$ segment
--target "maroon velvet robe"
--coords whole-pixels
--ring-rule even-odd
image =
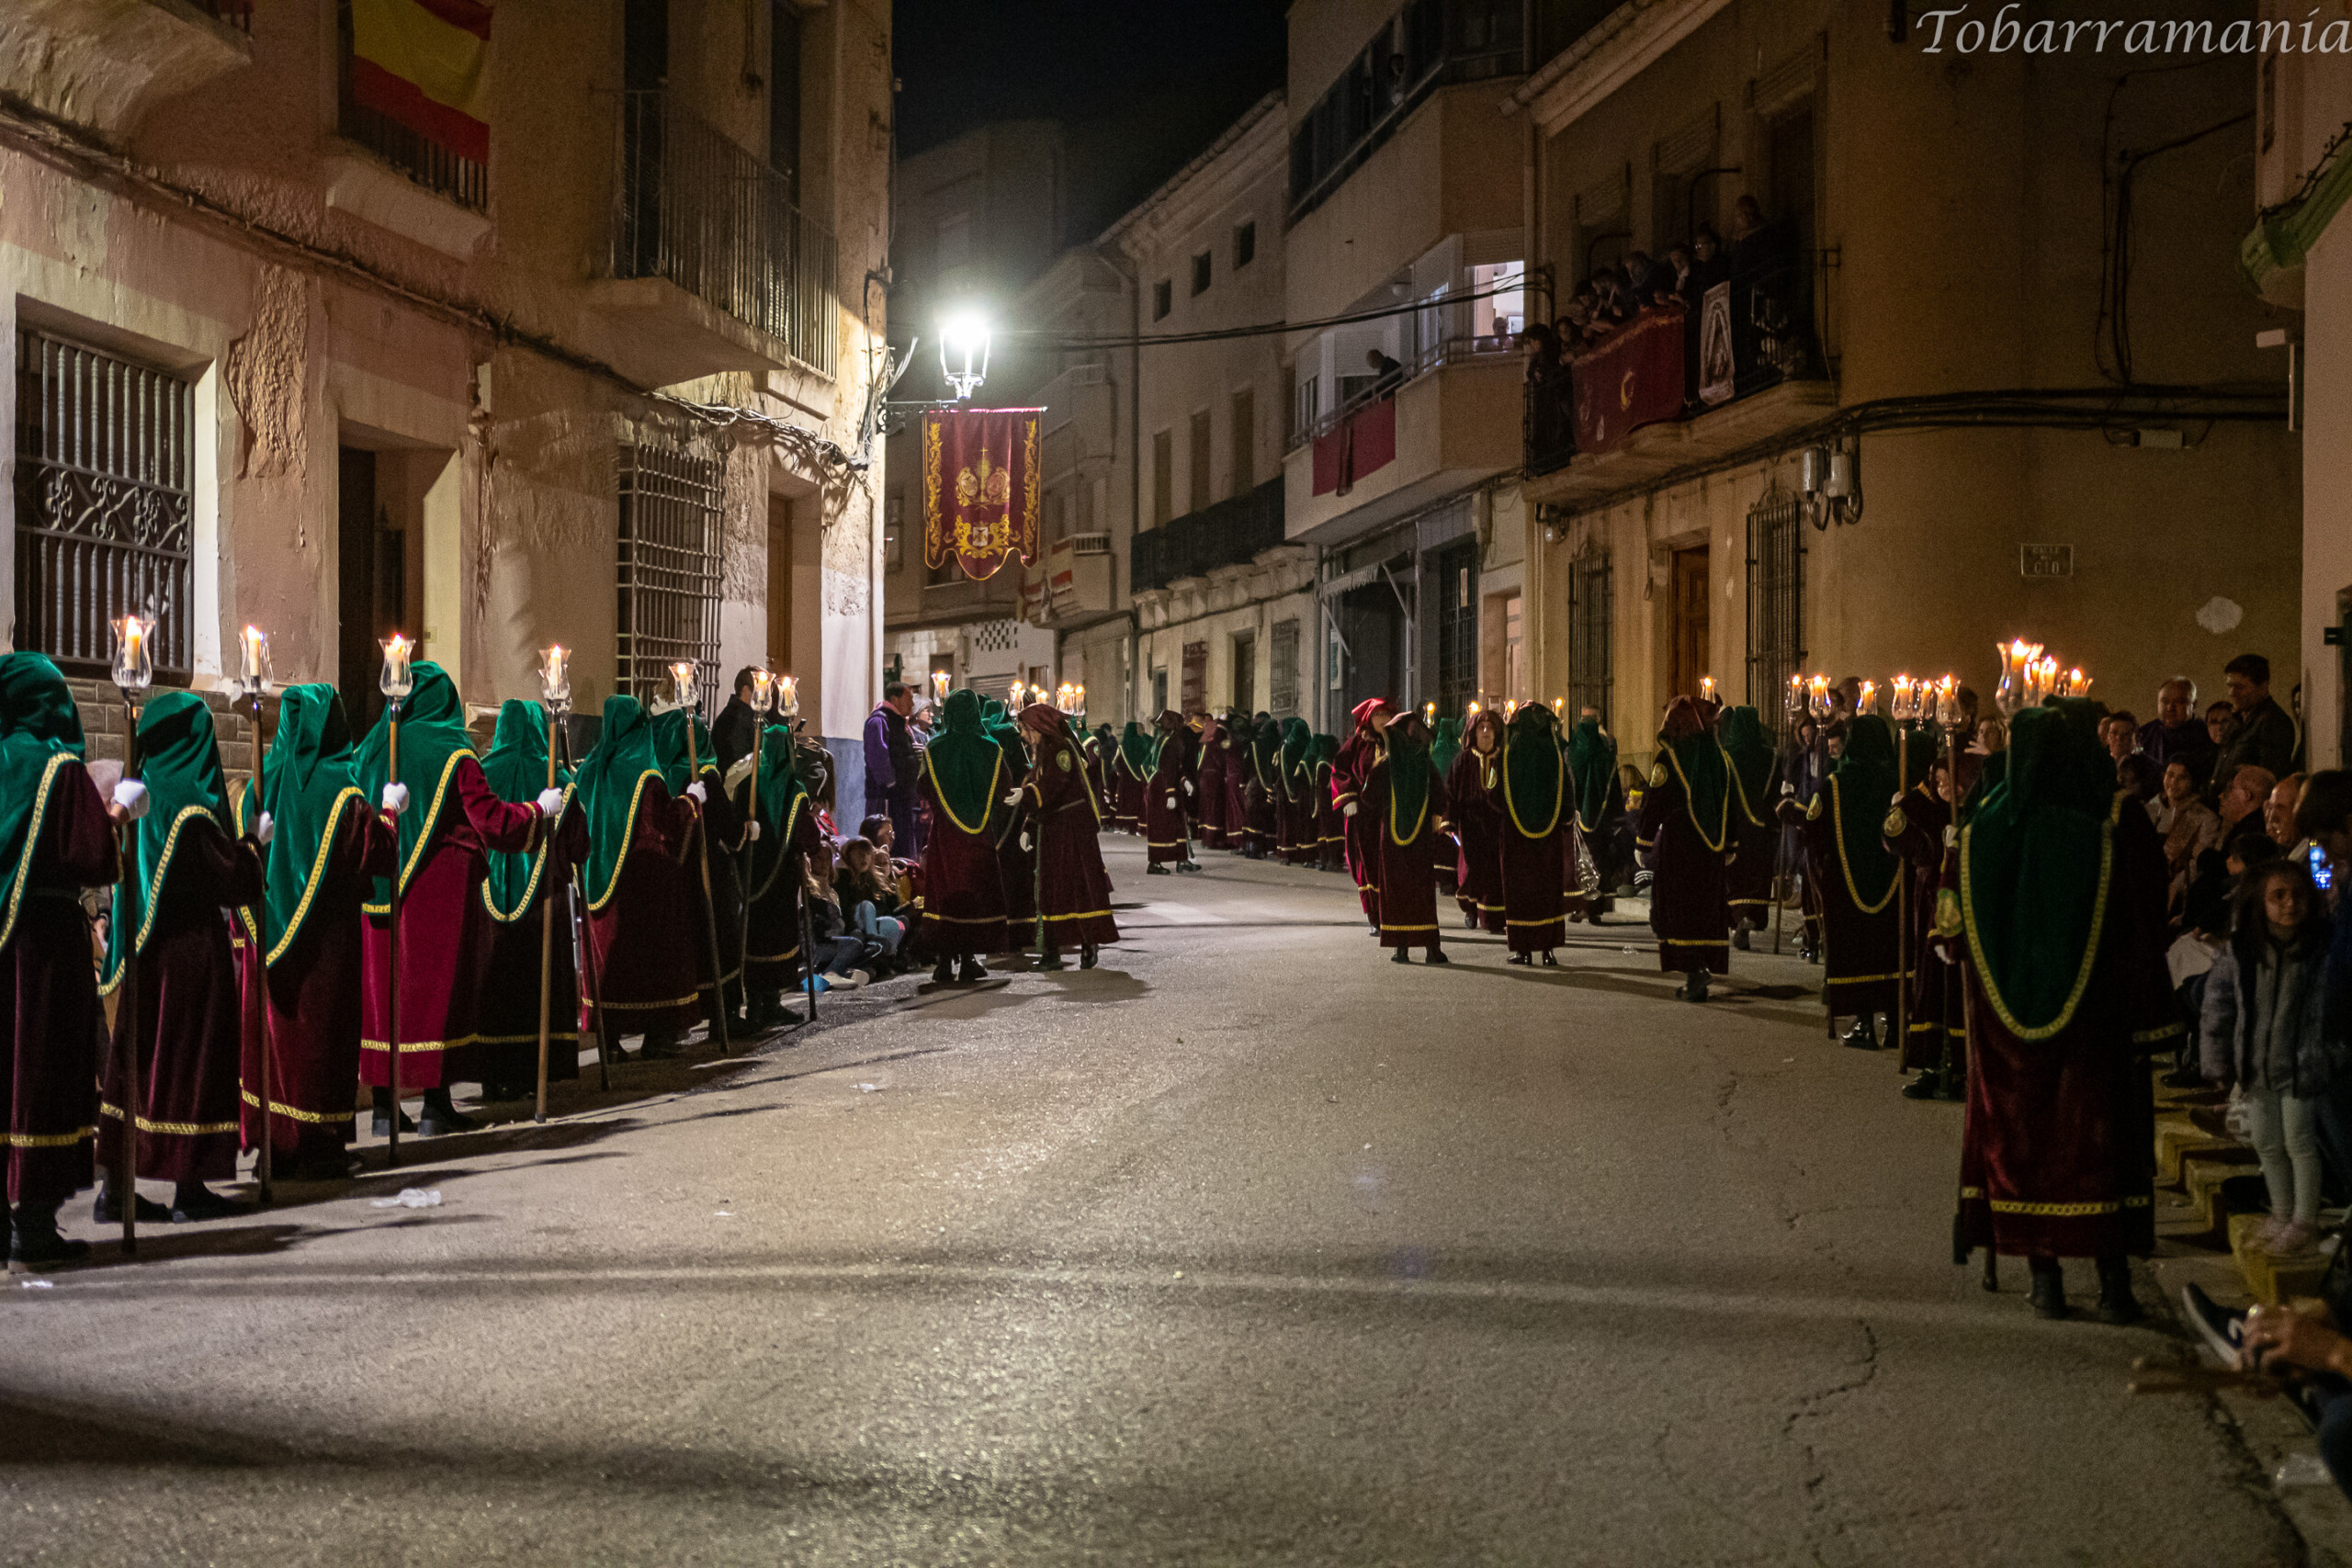
[[[614,1046],[624,1035],[684,1032],[704,1015],[696,951],[708,944],[695,895],[689,896],[684,854],[697,816],[692,800],[672,796],[660,779],[645,781],[639,800],[629,848],[612,895],[589,918],[592,972],[590,1021],[601,1039]]]
[[[1381,863],[1380,844],[1373,816],[1364,807],[1363,792],[1370,769],[1381,751],[1376,736],[1352,736],[1342,747],[1333,770],[1333,805],[1341,817],[1344,862],[1358,887],[1361,907],[1369,923],[1378,929]],[[1357,807],[1351,816],[1349,807]]]
[[[922,947],[935,958],[963,958],[1006,951],[1009,940],[1001,867],[992,838],[1003,803],[997,801],[978,833],[963,830],[939,800],[928,768],[922,776],[921,795],[931,810],[932,830],[923,847],[922,861],[922,908],[920,931]]]
[[[240,944],[243,979],[252,1013],[241,1057],[242,1141],[247,1148],[260,1144],[262,1032],[259,1005],[268,1009],[270,1134],[275,1153],[300,1160],[333,1160],[343,1153],[354,1132],[354,1111],[360,1066],[363,915],[372,876],[390,874],[398,844],[388,819],[355,802],[341,812],[311,905],[295,942],[268,971],[266,1005],[256,979],[263,955],[248,927]]]
[[[1501,766],[1498,765],[1487,788],[1487,800],[1498,821],[1497,857],[1499,866],[1505,934],[1510,953],[1531,954],[1551,951],[1565,942],[1564,840],[1573,818],[1574,802],[1564,797],[1557,818],[1546,831],[1531,835],[1513,820],[1504,792]],[[1564,776],[1563,795],[1568,787]]]
[[[773,995],[794,986],[798,979],[802,935],[799,896],[805,868],[820,846],[821,833],[811,810],[805,806],[795,815],[783,866],[754,869],[768,875],[765,884],[756,889],[747,910],[749,942],[747,960],[748,983],[754,995]]]
[[[1170,737],[1160,747],[1159,766],[1146,784],[1142,795],[1148,864],[1175,864],[1192,860],[1183,801],[1185,789],[1180,745]]]
[[[1636,850],[1652,857],[1651,924],[1658,943],[1661,970],[1674,974],[1704,969],[1719,974],[1729,973],[1728,915],[1725,856],[1729,846],[1710,847],[1692,821],[1681,783],[1669,769],[1656,769],[1643,795],[1636,832]]]
[[[1499,753],[1487,757],[1465,744],[1455,759],[1447,777],[1447,793],[1453,808],[1451,818],[1459,848],[1455,867],[1455,899],[1462,914],[1489,932],[1504,932],[1506,917],[1500,844],[1504,822],[1498,795]]]
[[[1826,783],[1812,805],[1801,810],[1792,801],[1783,801],[1778,815],[1799,827],[1800,841],[1820,899],[1825,1003],[1831,1019],[1894,1011],[1900,977],[1896,886],[1905,872],[1900,866],[1883,898],[1872,908],[1860,903],[1848,877],[1834,823],[1830,792],[1834,780]],[[1884,806],[1855,801],[1846,803],[1846,810],[1869,812],[1872,831],[1883,824]]]
[[[1009,807],[1001,798],[991,823],[991,833],[1001,832],[996,850],[1006,905],[1007,951],[1027,951],[1035,942],[1038,869],[1034,843],[1034,822],[1029,819],[1027,802]],[[1021,840],[1024,832],[1032,833],[1032,848],[1023,849]]]
[[[714,956],[728,990],[741,995],[741,895],[733,863],[744,837],[741,815],[727,796],[718,773],[707,765],[701,780],[707,787],[707,800],[697,808],[698,830],[692,831],[682,853],[683,885],[689,906],[686,917],[691,923],[696,993],[705,1018],[713,1011]]]
[[[1938,887],[1956,884],[1956,870],[1947,863],[1955,851],[1942,841],[1951,807],[1924,785],[1915,785],[1903,800],[1903,829],[1886,840],[1905,860],[1904,874],[1910,877],[1909,971],[1901,1066],[1907,1072],[1939,1067],[1948,1049],[1956,1066],[1965,1062],[1962,966],[1946,961],[1933,950]]]
[[[1781,822],[1771,804],[1762,800],[1747,800],[1735,773],[1731,783],[1730,819],[1735,849],[1726,872],[1729,913],[1735,925],[1744,919],[1762,930],[1770,925],[1772,916],[1776,858],[1781,839]]]
[[[1222,726],[1211,724],[1203,737],[1203,750],[1197,774],[1197,804],[1200,838],[1204,848],[1223,850],[1230,847],[1227,827],[1228,801],[1226,784],[1229,755],[1226,746]]]
[[[96,1100],[102,1012],[97,990],[91,925],[78,898],[81,888],[109,886],[119,877],[115,840],[103,800],[82,762],[67,761],[52,774],[52,793],[26,876],[13,934],[0,953],[0,1145],[6,1148],[7,1201],[40,1204],[61,1201],[91,1183],[97,1111]]]
[[[1037,745],[1038,760],[1023,787],[1038,837],[1036,852],[1042,895],[1041,909],[1048,945],[1056,949],[1115,942],[1120,939],[1111,906],[1111,886],[1101,854],[1096,808],[1088,796],[1084,773],[1073,766],[1069,743],[1049,739]]]
[[[1344,870],[1346,856],[1342,816],[1334,803],[1334,767],[1329,762],[1317,762],[1314,777],[1315,820],[1317,840],[1317,868],[1326,872]]]
[[[1146,795],[1149,782],[1131,771],[1123,750],[1114,759],[1110,770],[1114,775],[1116,805],[1115,824],[1121,831],[1139,836],[1145,831]]]
[[[441,821],[400,903],[400,1076],[402,1093],[478,1077],[473,1051],[492,919],[481,895],[488,874],[485,852],[523,852],[534,847],[541,817],[536,804],[509,805],[492,791],[474,757],[458,760]],[[362,1077],[371,1087],[389,1087],[390,915],[368,913],[365,941]],[[411,809],[425,809],[430,796],[420,788],[412,798]]]
[[[1962,1147],[1958,1240],[1963,1248],[1987,1245],[1999,1253],[2079,1258],[2154,1252],[2153,1087],[2146,1056],[2175,1045],[2183,1031],[2164,961],[2168,877],[2161,845],[2144,811],[2127,794],[2116,821],[2106,919],[2087,989],[2066,1027],[2046,1040],[2023,1042],[1999,1019],[1973,959],[1962,961],[1973,1056],[1970,1066]]]
[[[1234,739],[1228,730],[1223,743],[1225,761],[1222,780],[1224,801],[1226,848],[1238,852],[1248,847],[1250,840],[1248,750]]]
[[[139,1128],[136,1172],[141,1179],[173,1181],[232,1179],[240,1139],[239,1068],[243,1038],[242,991],[226,908],[264,897],[264,867],[255,845],[248,839],[232,839],[209,818],[196,817],[183,825],[157,903],[147,944],[137,956],[135,1010],[119,1006],[101,1108],[105,1119],[99,1158],[119,1171],[123,1105],[133,1105]]]
[[[478,1031],[479,1066],[485,1085],[537,1087],[543,908],[553,900],[552,941],[548,947],[548,1078],[575,1079],[579,1074],[581,1002],[573,952],[571,900],[566,897],[573,867],[585,861],[591,840],[584,814],[575,803],[557,825],[555,843],[530,904],[515,920],[492,922]]]
[[[1397,842],[1397,829],[1414,828],[1411,822],[1391,825],[1387,762],[1383,759],[1373,763],[1360,794],[1358,821],[1372,821],[1380,856],[1379,942],[1384,948],[1437,948],[1441,942],[1437,915],[1434,873],[1439,846],[1444,840],[1435,825],[1449,805],[1443,782],[1430,770],[1427,807],[1416,831],[1407,842]]]

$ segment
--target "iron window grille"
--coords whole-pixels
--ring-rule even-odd
[[[1572,724],[1587,706],[1598,711],[1604,728],[1610,728],[1613,681],[1611,566],[1606,554],[1571,563],[1569,577],[1569,695],[1567,718]]]
[[[19,329],[14,646],[45,653],[74,673],[103,673],[111,661],[110,619],[132,610],[155,617],[154,651],[158,680],[183,685],[191,678],[192,463],[193,398],[190,384],[175,375],[38,331]]]
[[[1300,626],[1297,618],[1294,617],[1274,622],[1271,628],[1269,713],[1275,717],[1286,719],[1299,715],[1300,683],[1299,674]]]
[[[1775,490],[1763,496],[1747,513],[1747,701],[1756,707],[1764,727],[1777,737],[1782,724],[1782,697],[1789,677],[1802,668],[1805,656],[1803,619],[1804,541],[1800,503],[1795,496]]]
[[[619,689],[646,702],[669,693],[669,664],[680,660],[696,660],[699,698],[706,711],[717,694],[722,550],[721,498],[723,466],[719,461],[656,444],[629,444],[621,447],[618,465],[617,655]]]
[[[1478,619],[1476,581],[1477,546],[1467,541],[1440,552],[1432,561],[1439,598],[1436,654],[1437,678],[1434,696],[1442,714],[1461,715],[1478,694]]]

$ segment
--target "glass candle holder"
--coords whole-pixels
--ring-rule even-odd
[[[397,632],[381,641],[383,661],[379,675],[379,689],[385,696],[397,703],[405,701],[413,693],[414,682],[412,665],[414,643]]]
[[[112,680],[125,693],[143,691],[152,685],[153,677],[153,642],[155,620],[133,612],[111,620],[114,643]]]
[[[569,708],[571,694],[569,678],[569,661],[571,651],[560,645],[551,645],[541,652],[539,671],[544,704],[551,709],[561,711]]]
[[[268,635],[249,623],[239,636],[239,645],[241,664],[240,680],[243,692],[247,697],[258,697],[264,694],[271,682],[272,671]]]

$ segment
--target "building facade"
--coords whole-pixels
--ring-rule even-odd
[[[158,615],[163,682],[213,689],[242,625],[270,632],[278,679],[336,682],[359,724],[374,713],[378,637],[402,630],[452,673],[477,711],[537,693],[537,650],[558,641],[574,649],[574,704],[588,716],[614,691],[655,692],[669,660],[693,658],[713,699],[736,666],[760,661],[797,675],[809,728],[853,745],[879,667],[883,467],[867,407],[884,353],[880,291],[861,286],[887,254],[889,87],[888,6],[591,0],[561,7],[424,7],[408,0],[93,4],[23,6],[0,21],[0,322],[15,356],[13,482],[0,487],[0,577],[17,648],[48,650],[81,676],[103,671],[108,615],[137,607]]]

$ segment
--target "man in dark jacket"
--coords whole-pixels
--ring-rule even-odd
[[[893,681],[886,686],[883,699],[870,716],[862,733],[867,809],[889,816],[898,845],[906,855],[920,854],[920,837],[915,803],[917,792],[917,755],[908,721],[913,706],[913,695],[904,683]]]
[[[2216,748],[2203,721],[2199,717],[2196,683],[2187,676],[2177,676],[2162,683],[2156,696],[2156,717],[2139,727],[2136,743],[2160,772],[2176,760],[2188,766],[2196,787],[2201,794],[2212,779]]]
[[[748,666],[737,671],[732,694],[711,728],[712,747],[722,773],[753,750],[760,716],[753,706],[755,669]]]
[[[2264,769],[2277,778],[2291,773],[2297,739],[2295,721],[2270,695],[2270,666],[2265,656],[2247,652],[2233,659],[2224,667],[2228,696],[2238,719],[2237,732],[2221,750],[2212,776],[2226,784],[2241,767],[2251,765]]]

